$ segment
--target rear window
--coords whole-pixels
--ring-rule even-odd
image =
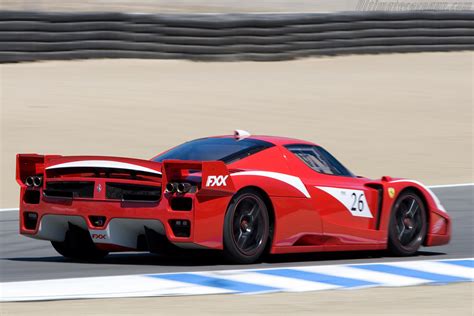
[[[303,161],[307,165],[314,170],[318,172],[323,174],[354,177],[354,175],[346,168],[335,158],[328,152],[320,146],[306,145],[289,145],[285,147]]]
[[[205,138],[191,141],[180,145],[154,158],[153,161],[160,162],[167,159],[192,160],[201,161],[208,161],[219,160],[228,163],[239,160],[258,152],[275,145],[264,141],[253,139],[245,139],[239,140],[232,138]]]

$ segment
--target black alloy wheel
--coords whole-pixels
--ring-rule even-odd
[[[411,191],[405,191],[397,199],[392,210],[389,231],[389,250],[396,255],[407,256],[415,254],[421,246],[424,240],[427,229],[427,222],[425,206],[419,195]]]
[[[251,190],[245,190],[238,193],[232,200],[227,210],[224,226],[224,240],[225,254],[228,259],[235,263],[252,263],[258,260],[265,250],[269,235],[269,219],[267,207],[262,197],[258,192]]]

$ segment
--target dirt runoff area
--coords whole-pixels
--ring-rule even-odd
[[[368,55],[304,59],[284,62],[202,62],[154,60],[95,60],[44,62],[1,65],[1,167],[0,207],[16,207],[18,198],[18,187],[15,180],[15,153],[82,154],[112,155],[149,158],[173,145],[198,137],[231,133],[235,129],[244,129],[256,134],[282,135],[310,140],[323,145],[357,174],[372,177],[386,175],[415,178],[430,184],[473,182],[473,52],[468,52]]]
[[[394,288],[379,288],[359,290],[349,290],[296,293],[284,293],[257,295],[211,295],[207,296],[107,299],[62,301],[33,302],[27,303],[4,303],[0,305],[0,311],[2,315],[50,315],[52,311],[59,315],[191,315],[352,315],[473,315],[474,290],[473,283],[465,283],[442,286],[425,286]]]
[[[291,12],[323,12],[364,10],[385,10],[384,5],[376,5],[375,1],[353,0],[319,0],[315,1],[297,0],[276,0],[254,1],[224,0],[181,0],[177,1],[163,0],[136,0],[132,1],[114,0],[84,0],[80,1],[74,0],[1,0],[0,5],[1,10],[69,11],[84,12],[96,11],[101,12],[116,12],[165,13],[257,13],[280,12],[284,13]],[[457,2],[453,0],[449,0],[444,3],[438,3],[434,9],[441,10],[467,10],[472,9],[468,2]],[[409,10],[414,5],[408,0],[398,0],[398,10]],[[420,6],[426,10],[434,7],[428,0],[417,0],[424,1]]]

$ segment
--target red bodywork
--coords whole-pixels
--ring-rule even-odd
[[[149,229],[153,229],[172,243],[181,247],[223,249],[223,226],[225,213],[233,195],[243,188],[254,187],[267,196],[273,228],[271,253],[386,249],[387,245],[389,217],[396,198],[402,191],[409,189],[418,191],[422,196],[427,210],[429,227],[424,246],[434,246],[448,243],[451,235],[450,218],[430,189],[415,181],[386,177],[376,180],[359,177],[346,177],[321,174],[310,168],[284,146],[291,144],[313,144],[305,141],[284,138],[261,136],[250,136],[276,145],[227,165],[219,161],[200,162],[196,161],[166,160],[162,163],[144,160],[114,157],[19,154],[17,158],[17,180],[21,187],[20,200],[20,233],[35,238],[58,241],[64,240],[69,223],[89,231],[92,239],[99,248],[110,251],[141,250],[138,240]],[[141,185],[160,192],[160,200],[152,201],[114,199],[108,196],[111,182],[114,187],[127,188]],[[49,196],[48,186],[49,182],[80,182],[86,196]],[[350,211],[341,199],[353,192],[363,194],[366,216],[361,216]],[[196,185],[196,190],[183,194],[165,192],[166,183],[171,182],[190,181]],[[191,228],[186,236],[176,233],[171,226],[173,222],[187,220]],[[44,177],[40,187],[29,187],[25,185],[25,178],[36,175]],[[105,216],[105,222],[98,226],[91,221],[91,216]],[[38,213],[36,221],[28,221],[28,212]]]

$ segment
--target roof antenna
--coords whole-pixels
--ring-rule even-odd
[[[234,138],[238,140],[241,140],[251,136],[251,135],[248,131],[242,130],[238,130],[238,129],[234,131]]]

